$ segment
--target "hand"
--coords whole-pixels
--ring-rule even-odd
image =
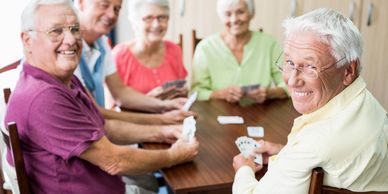
[[[263,103],[267,100],[268,96],[268,89],[265,87],[258,87],[260,88],[251,91],[247,93],[247,96],[255,101],[255,102],[259,103]]]
[[[238,169],[243,166],[249,166],[255,172],[256,172],[262,169],[263,167],[264,166],[254,163],[254,156],[252,156],[252,155],[247,158],[245,158],[240,152],[240,154],[235,156],[233,159],[233,167],[236,173]]]
[[[190,111],[187,112],[182,110],[174,110],[164,113],[161,115],[163,124],[178,124],[182,123],[184,119],[190,116],[196,116],[196,114],[194,112]]]
[[[187,141],[182,138],[180,138],[170,147],[169,152],[171,160],[171,165],[173,165],[185,162],[191,161],[195,158],[198,153],[199,143],[194,137],[191,141]]]
[[[162,101],[163,112],[177,109],[183,109],[183,107],[187,100],[187,98],[177,98],[170,100],[166,100]]]
[[[174,143],[181,137],[182,133],[182,125],[164,125],[166,126],[162,126],[161,129],[163,137],[163,142],[170,144],[172,144]]]
[[[240,87],[231,86],[231,87],[226,88],[215,91],[211,94],[211,98],[225,99],[228,102],[235,103],[233,102],[238,102],[243,96],[243,95],[242,91]]]
[[[270,156],[278,154],[280,151],[284,146],[284,145],[271,142],[267,141],[261,140],[257,142],[261,145],[259,148],[254,149],[254,153],[258,154],[262,154],[263,158],[263,162],[264,164],[268,164],[268,159]]]

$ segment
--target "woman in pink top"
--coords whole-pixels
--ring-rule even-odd
[[[187,73],[182,61],[182,53],[180,47],[173,43],[168,41],[162,41],[167,31],[169,16],[169,7],[168,0],[131,0],[128,7],[129,13],[129,19],[132,25],[135,36],[133,40],[128,43],[118,44],[113,50],[113,54],[117,69],[119,75],[125,84],[143,93],[160,98],[172,98],[178,96],[187,96],[187,89],[183,86],[185,81],[180,81],[167,83],[167,82],[177,80],[185,80]]]

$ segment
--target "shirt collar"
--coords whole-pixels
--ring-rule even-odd
[[[366,83],[360,75],[356,80],[337,95],[334,97],[322,107],[312,113],[304,114],[294,120],[294,125],[292,129],[292,133],[297,132],[304,127],[301,127],[314,121],[315,121],[327,118],[344,109],[348,104],[352,102],[354,98],[355,98],[366,89]]]

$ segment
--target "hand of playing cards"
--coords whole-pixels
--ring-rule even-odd
[[[245,158],[247,158],[251,155],[254,154],[254,158],[254,162],[261,165],[263,164],[263,159],[261,154],[255,154],[254,153],[254,150],[254,149],[259,147],[261,146],[258,142],[251,138],[244,136],[237,138],[237,140],[235,142],[239,150]]]
[[[253,85],[249,85],[241,86],[241,88],[243,95],[246,95],[250,92],[259,88],[260,88],[260,84],[251,84]]]
[[[163,89],[165,90],[171,87],[180,88],[184,87],[186,83],[186,80],[172,80],[174,81],[169,81],[164,83],[162,86]]]
[[[196,130],[196,122],[193,116],[192,116],[185,118],[183,122],[183,127],[182,134],[184,139],[188,141],[190,141],[194,138]]]

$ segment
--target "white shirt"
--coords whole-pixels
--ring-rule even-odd
[[[105,51],[105,55],[103,65],[103,76],[102,80],[105,80],[106,77],[113,74],[114,73],[116,73],[116,66],[112,56],[111,49],[110,45],[108,43],[108,39],[106,36],[102,36],[102,43]],[[90,72],[93,72],[94,67],[96,64],[97,60],[101,54],[99,50],[98,49],[98,44],[96,43],[95,42],[94,47],[90,47],[83,39],[83,48],[84,52],[86,52],[85,62],[86,62]],[[78,66],[74,73],[80,80],[85,87],[85,83],[82,77],[81,70],[79,66]]]

